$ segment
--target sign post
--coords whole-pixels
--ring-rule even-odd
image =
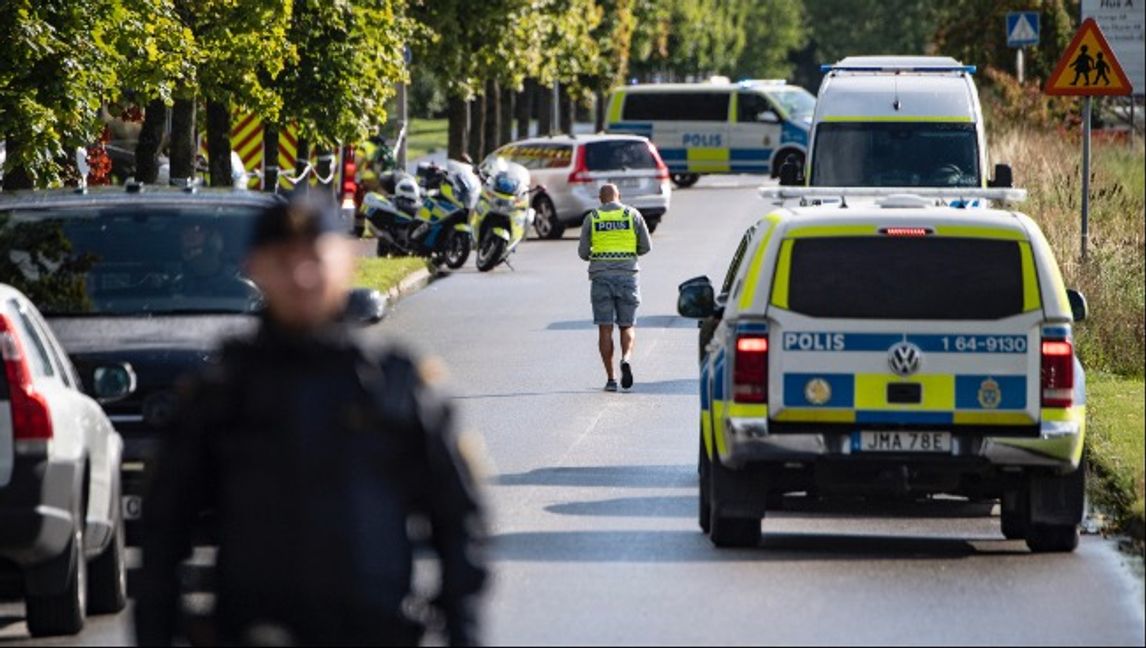
[[[1123,96],[1132,94],[1132,86],[1113,51],[1095,20],[1091,18],[1083,22],[1048,79],[1044,90],[1045,94],[1060,96],[1085,96],[1083,111],[1081,234],[1080,250],[1082,261],[1086,260],[1089,235],[1089,212],[1092,96]]]
[[[1040,21],[1039,13],[1035,11],[1019,11],[1006,14],[1006,25],[1007,45],[1016,49],[1016,77],[1021,85],[1024,81],[1024,47],[1035,46],[1039,43]]]

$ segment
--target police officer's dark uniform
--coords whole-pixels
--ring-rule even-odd
[[[358,339],[347,326],[333,323],[319,333],[303,337],[287,332],[266,316],[255,335],[226,344],[219,365],[196,379],[181,397],[180,421],[163,446],[144,505],[143,575],[136,608],[137,637],[141,644],[170,644],[180,615],[178,564],[189,555],[191,535],[201,510],[214,510],[219,544],[215,581],[214,642],[259,643],[258,629],[270,628],[297,644],[414,644],[422,631],[408,611],[413,549],[407,533],[407,517],[422,513],[431,524],[432,544],[442,563],[442,589],[435,602],[444,615],[451,644],[476,643],[475,597],[486,577],[481,555],[482,516],[471,475],[458,449],[450,408],[425,383],[413,358],[399,351],[380,349]],[[268,212],[256,228],[255,245],[283,239],[289,228]],[[317,211],[309,227],[328,232],[339,225]]]

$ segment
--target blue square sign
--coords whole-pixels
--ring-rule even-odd
[[[1033,11],[1022,11],[1020,12],[1011,12],[1006,15],[1006,26],[1007,46],[1016,48],[1037,45],[1039,41],[1040,21],[1040,13]]]

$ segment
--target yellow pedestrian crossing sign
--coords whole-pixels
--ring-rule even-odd
[[[1097,23],[1093,18],[1088,18],[1080,27],[1047,81],[1044,91],[1048,95],[1101,96],[1123,96],[1132,94],[1133,88]]]

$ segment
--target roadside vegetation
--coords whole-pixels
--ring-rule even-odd
[[[427,268],[427,264],[423,259],[415,257],[395,257],[391,258],[359,258],[355,282],[355,287],[372,288],[384,293],[396,286],[405,278],[415,272]]]
[[[446,149],[448,138],[446,119],[430,119],[412,118],[407,133],[407,155],[410,160],[433,153],[437,151]]]
[[[1144,471],[1146,436],[1144,432],[1144,358],[1146,354],[1146,223],[1146,159],[1141,138],[1103,138],[1097,132],[1092,150],[1092,185],[1088,258],[1084,263],[1080,256],[1081,153],[1080,128],[1070,123],[1017,126],[1005,119],[992,133],[992,161],[1013,164],[1017,186],[1028,188],[1029,198],[1020,208],[1039,223],[1056,253],[1068,286],[1080,290],[1088,300],[1090,318],[1074,327],[1075,345],[1088,372],[1088,453],[1091,469],[1090,500],[1106,514],[1115,528],[1142,541],[1144,525]]]

